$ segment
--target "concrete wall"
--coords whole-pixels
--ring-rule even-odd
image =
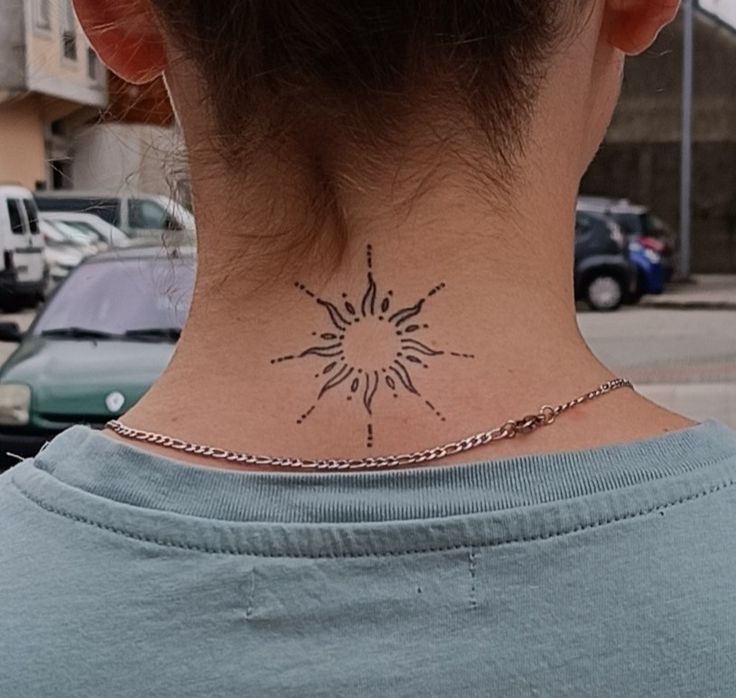
[[[82,130],[77,134],[73,146],[74,161],[72,175],[74,188],[117,193],[126,190],[169,195],[183,167],[181,151],[182,143],[176,128],[137,124],[113,123],[101,123]]]
[[[44,136],[44,124],[37,101],[31,97],[24,99],[0,104],[0,182],[13,182],[21,184],[33,190],[37,181],[46,181],[47,173]]]
[[[585,193],[625,197],[651,206],[658,215],[677,228],[679,224],[679,197],[680,173],[682,24],[677,22],[663,33],[653,48],[644,56],[631,60],[628,66],[621,101],[606,141],[584,180],[582,189]],[[696,25],[693,202],[693,266],[697,272],[736,272],[736,31],[699,12]]]

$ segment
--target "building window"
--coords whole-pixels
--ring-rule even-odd
[[[34,10],[34,16],[35,28],[46,31],[50,30],[51,24],[51,0],[35,0],[33,4]]]
[[[61,21],[62,35],[63,55],[65,59],[77,61],[77,36],[76,21],[72,7],[71,0],[62,0],[61,7],[62,14]]]
[[[100,64],[97,56],[95,52],[92,48],[87,48],[87,70],[89,79],[95,81],[99,81],[99,76]]]

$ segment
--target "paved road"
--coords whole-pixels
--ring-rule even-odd
[[[685,310],[642,308],[627,308],[614,314],[580,313],[579,320],[582,332],[594,352],[610,367],[633,380],[641,392],[653,400],[695,419],[717,418],[736,429],[736,311],[716,310]]]
[[[594,352],[618,373],[633,380],[641,392],[655,401],[696,419],[718,418],[736,429],[736,311],[681,310],[646,308],[626,308],[613,314],[584,312],[579,315],[581,330]],[[20,314],[0,316],[0,321],[16,321],[25,329],[33,319],[33,314],[28,311]],[[0,361],[4,360],[15,346],[0,343]]]

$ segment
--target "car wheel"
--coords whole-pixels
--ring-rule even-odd
[[[585,297],[588,304],[591,309],[597,311],[612,311],[617,309],[623,301],[624,297],[624,287],[620,280],[614,276],[605,274],[601,274],[592,278],[588,283],[586,288]]]

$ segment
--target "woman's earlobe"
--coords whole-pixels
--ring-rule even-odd
[[[100,58],[111,71],[128,82],[138,84],[150,82],[163,73],[168,65],[164,39],[148,0],[74,0],[76,13],[84,32]]]
[[[654,42],[662,29],[676,17],[680,4],[680,0],[606,0],[606,6],[604,18],[605,37],[612,46],[629,55],[637,55],[648,49]]]

